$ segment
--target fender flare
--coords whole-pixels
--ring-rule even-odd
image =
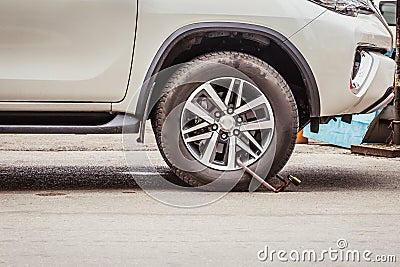
[[[306,60],[298,49],[284,36],[275,30],[265,27],[251,24],[230,22],[203,22],[187,25],[177,30],[168,37],[159,49],[152,62],[148,70],[138,99],[135,116],[142,118],[139,141],[144,141],[144,128],[149,112],[151,111],[150,102],[154,87],[149,85],[152,77],[159,72],[167,57],[176,44],[177,44],[185,38],[193,34],[202,33],[209,31],[227,31],[251,33],[263,36],[278,44],[290,57],[299,69],[306,87],[306,92],[310,108],[310,117],[320,117],[320,96],[316,80],[310,67]]]

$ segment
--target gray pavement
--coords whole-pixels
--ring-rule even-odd
[[[302,186],[281,194],[261,192],[253,193],[231,193],[215,203],[194,209],[173,208],[160,203],[145,194],[136,184],[134,178],[147,178],[151,184],[153,171],[159,171],[170,180],[176,179],[164,164],[151,138],[143,145],[130,147],[130,152],[137,160],[132,168],[127,168],[122,147],[121,136],[69,136],[1,135],[0,143],[0,265],[9,266],[27,265],[32,266],[116,265],[163,266],[268,266],[278,264],[280,260],[261,262],[257,259],[257,252],[267,246],[272,250],[298,250],[313,249],[317,251],[333,248],[337,249],[336,241],[342,237],[348,241],[349,249],[370,250],[376,255],[395,255],[400,262],[400,159],[387,159],[352,155],[346,150],[316,143],[298,146],[283,174],[292,174],[301,178],[304,182]],[[318,265],[348,266],[346,262],[332,262],[328,259]],[[389,263],[384,264],[370,263],[371,266],[397,266]],[[310,266],[309,261],[297,265]],[[128,173],[133,170],[134,176]]]

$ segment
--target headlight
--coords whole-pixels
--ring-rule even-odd
[[[308,0],[310,1],[320,5],[326,8],[341,14],[351,16],[356,16],[361,13],[364,14],[370,14],[374,13],[374,11],[373,4],[369,1],[371,0]]]

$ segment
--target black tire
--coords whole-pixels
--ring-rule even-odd
[[[253,56],[237,52],[215,52],[197,58],[186,64],[174,73],[166,85],[164,93],[154,109],[152,120],[152,124],[158,146],[163,157],[174,173],[183,181],[194,187],[202,186],[212,182],[221,176],[222,172],[214,169],[208,168],[201,172],[185,171],[176,164],[176,160],[195,160],[186,148],[180,133],[179,120],[169,121],[165,123],[169,114],[187,100],[191,93],[200,85],[190,81],[207,81],[228,75],[237,75],[246,74],[241,78],[247,80],[259,88],[270,102],[275,118],[275,127],[276,149],[272,167],[266,167],[268,161],[272,162],[270,153],[266,153],[256,162],[248,167],[267,178],[274,176],[282,169],[289,159],[294,149],[298,128],[298,115],[296,103],[289,86],[278,72],[265,62]],[[233,190],[247,190],[251,180],[250,176],[240,170],[227,172],[232,178],[240,175],[240,179]],[[177,139],[178,144],[166,140]],[[232,69],[238,70],[234,74]],[[213,190],[220,190],[216,186]]]

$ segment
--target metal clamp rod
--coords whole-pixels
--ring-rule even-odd
[[[288,180],[287,182],[282,176],[278,175],[275,176],[283,183],[280,187],[276,188],[267,182],[259,176],[244,164],[239,157],[237,160],[238,165],[246,172],[251,175],[252,175],[252,177],[259,181],[263,186],[272,191],[276,193],[279,193],[285,190],[292,183],[297,186],[298,186],[302,183],[301,180],[293,176],[289,175]]]
[[[256,179],[264,186],[268,189],[272,191],[277,193],[278,190],[271,185],[259,176],[249,168],[246,166],[244,164],[240,159],[241,158],[237,158],[237,162],[240,167],[244,169],[244,171],[248,173],[254,177]]]

